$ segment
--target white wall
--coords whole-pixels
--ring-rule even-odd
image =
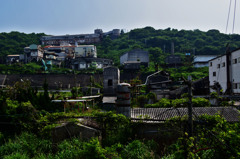
[[[236,93],[240,93],[240,50],[236,50],[238,51],[233,52],[231,56],[231,62],[232,66],[231,64],[232,76],[231,76],[232,78],[231,79],[233,92]],[[234,62],[236,58],[237,63],[234,63]]]
[[[226,55],[219,57],[213,60],[209,61],[209,76],[210,86],[213,86],[214,82],[215,81],[219,82],[219,83],[221,86],[223,90],[223,92],[225,92],[227,88],[227,83],[226,68],[227,68],[226,65]],[[216,74],[216,76],[213,76],[214,71]],[[218,68],[218,66],[220,63],[220,68]],[[223,63],[225,63],[225,66],[223,66]],[[212,91],[211,89],[210,91]]]

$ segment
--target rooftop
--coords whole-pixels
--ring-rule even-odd
[[[135,108],[131,110],[131,118],[139,118],[141,115],[142,117],[146,116],[150,119],[156,120],[163,121],[170,119],[174,117],[182,117],[186,115],[188,115],[188,108]],[[214,115],[219,114],[229,122],[238,122],[239,120],[240,113],[239,112],[236,108],[232,107],[194,107],[193,110],[193,118],[195,118],[196,120],[197,117],[205,114],[206,115]]]

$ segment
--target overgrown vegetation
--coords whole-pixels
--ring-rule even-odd
[[[180,128],[183,136],[179,138],[177,142],[169,147],[167,151],[168,155],[165,155],[164,159],[187,158],[199,158],[204,159],[211,158],[215,159],[224,158],[240,158],[240,153],[239,143],[237,142],[240,138],[239,132],[240,132],[239,126],[239,122],[235,123],[229,123],[219,115],[211,116],[206,115],[202,115],[196,119],[194,126],[194,132],[195,132],[193,136],[189,136],[186,132],[184,133],[180,127],[183,123],[187,123],[186,118],[178,119],[174,119],[170,120],[168,124],[176,128]]]

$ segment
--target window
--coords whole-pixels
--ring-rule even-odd
[[[233,64],[236,64],[237,63],[237,59],[233,59]]]
[[[240,56],[238,59],[238,63],[240,63]]]
[[[237,88],[237,83],[233,83],[233,89],[237,89],[238,87]]]
[[[217,68],[220,68],[220,64],[217,64]]]
[[[225,67],[225,62],[223,62],[222,65],[222,67]]]
[[[210,62],[210,67],[212,67],[212,62]]]
[[[216,72],[213,72],[213,76],[215,77],[216,76]]]
[[[113,81],[114,80],[110,79],[108,81],[108,86],[113,86]]]

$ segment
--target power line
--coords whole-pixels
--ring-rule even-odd
[[[236,2],[237,4],[236,0],[235,0],[234,9],[234,15],[233,22],[232,35],[234,32],[235,20],[236,7]]]
[[[232,0],[230,0],[229,8],[227,22],[226,29],[225,33],[227,34],[228,25],[229,21],[230,12],[231,8],[231,4]]]

